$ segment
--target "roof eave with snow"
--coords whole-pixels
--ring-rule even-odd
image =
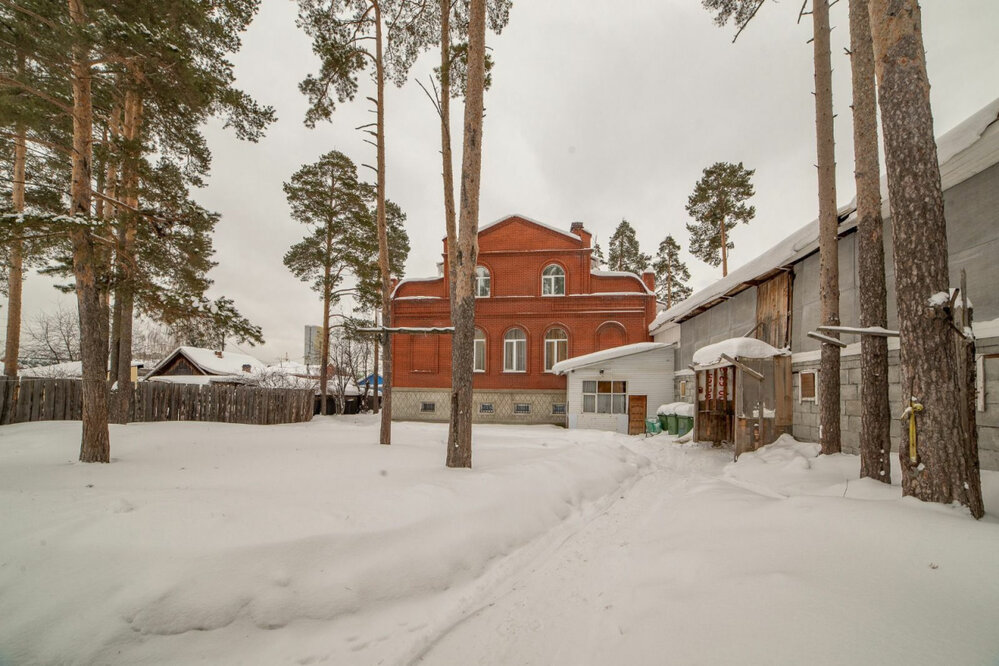
[[[553,365],[552,372],[559,375],[563,375],[575,370],[615,360],[633,355],[669,349],[675,345],[672,343],[641,342],[599,351],[561,361]]]
[[[715,283],[693,294],[687,299],[660,313],[649,326],[650,333],[655,335],[668,323],[679,323],[704,311],[778,274],[816,251],[818,247],[818,220],[814,220],[791,234],[779,243]],[[943,190],[949,189],[999,162],[999,99],[996,99],[963,122],[937,139],[937,144]],[[856,226],[856,202],[854,200],[838,210],[840,222],[839,230],[840,236]],[[887,178],[882,176],[883,215],[888,216]],[[977,145],[978,151],[968,151]]]

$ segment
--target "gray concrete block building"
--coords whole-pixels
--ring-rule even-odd
[[[676,399],[694,402],[693,373],[688,369],[695,350],[728,338],[749,336],[763,339],[777,347],[789,347],[792,353],[793,435],[800,440],[818,440],[818,411],[815,396],[820,343],[805,334],[820,325],[818,222],[813,221],[752,261],[670,309],[660,313],[649,329],[656,342],[678,343],[674,384]],[[981,465],[986,469],[999,469],[999,245],[999,100],[995,101],[937,140],[948,232],[951,284],[958,285],[962,269],[967,271],[968,294],[973,303],[978,360],[978,422]],[[854,203],[839,210],[840,318],[844,325],[859,326],[857,239]],[[858,336],[843,336],[849,345],[841,351],[841,414],[844,451],[857,452],[860,426],[860,345]],[[889,212],[886,193],[883,187],[889,328],[897,328]],[[904,409],[898,364],[898,338],[889,338],[890,403],[895,416]],[[900,426],[896,420],[891,429],[897,444]]]

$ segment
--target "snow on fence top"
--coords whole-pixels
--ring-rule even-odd
[[[709,366],[720,362],[723,354],[733,358],[746,358],[757,359],[788,355],[790,351],[778,349],[763,341],[752,338],[739,337],[726,340],[701,348],[694,352],[693,359],[693,366]]]
[[[552,370],[555,374],[565,374],[575,369],[592,365],[635,354],[668,348],[672,345],[664,343],[644,342],[621,346],[576,357],[561,361],[553,365]]]
[[[689,298],[659,313],[648,329],[653,334],[665,324],[679,320],[701,307],[705,306],[737,289],[742,285],[797,262],[816,251],[818,246],[818,219],[797,230],[768,250],[709,286],[692,294]],[[999,162],[999,99],[996,99],[954,128],[939,137],[937,143],[943,189],[948,189]],[[854,200],[838,210],[841,234],[856,225],[856,202]],[[881,184],[884,216],[889,216],[886,176],[882,176]],[[977,144],[981,145],[974,151],[964,152]]]

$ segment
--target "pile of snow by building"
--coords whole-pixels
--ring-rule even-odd
[[[644,471],[649,461],[621,445],[628,438],[608,433],[544,427],[479,426],[475,433],[475,470],[447,470],[443,465],[447,426],[396,423],[392,446],[379,446],[377,417],[345,417],[292,425],[264,427],[209,423],[165,423],[112,426],[112,465],[76,464],[80,424],[67,421],[4,426],[0,453],[0,625],[0,663],[136,663],[148,661],[180,663],[292,663],[312,646],[337,663],[369,663],[368,657],[351,656],[371,639],[393,637],[381,649],[404,650],[434,614],[446,606],[439,593],[472,582],[501,556],[513,552],[565,520],[594,512]],[[382,620],[356,630],[357,618],[374,613]]]

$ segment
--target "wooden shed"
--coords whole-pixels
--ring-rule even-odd
[[[755,450],[776,440],[780,435],[791,431],[793,406],[791,392],[791,356],[789,351],[777,349],[763,341],[751,338],[732,338],[695,351],[692,367],[697,379],[697,406],[695,411],[694,440],[733,444],[736,458],[743,452]]]

